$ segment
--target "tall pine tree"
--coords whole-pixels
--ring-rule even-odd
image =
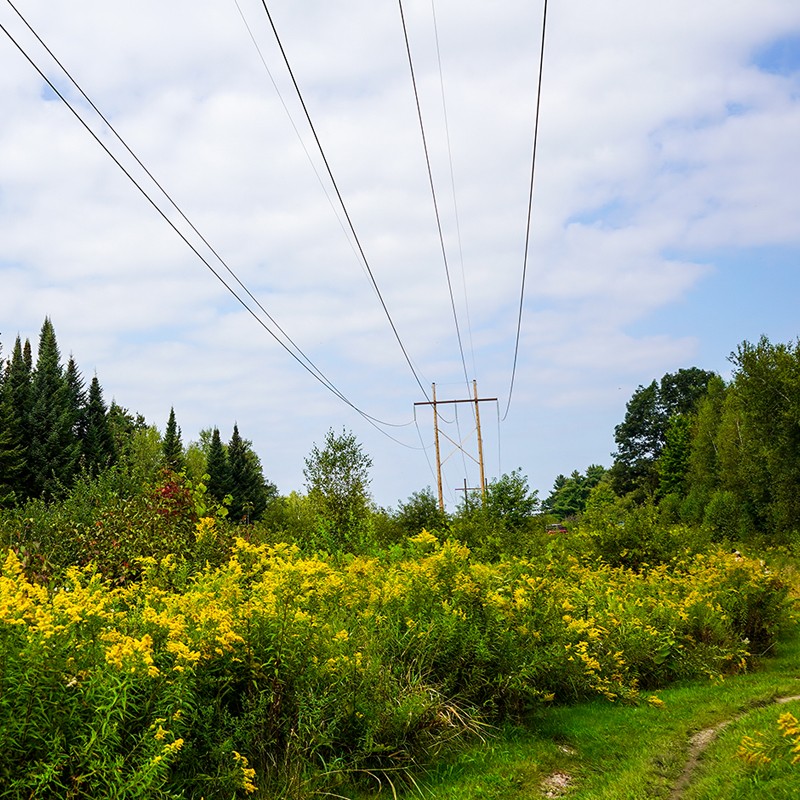
[[[181,432],[176,422],[174,407],[171,407],[170,413],[163,441],[162,449],[165,466],[176,472],[181,472],[184,466],[183,459],[183,447],[181,439]]]
[[[7,393],[5,389],[7,371],[4,367],[2,358],[0,358],[0,507],[15,505],[17,498],[17,491],[24,466],[23,451],[20,443],[15,436],[13,414],[13,410]]]
[[[60,355],[54,329],[50,319],[46,318],[41,329],[38,353],[31,387],[32,401],[30,409],[30,421],[31,435],[29,460],[33,495],[51,498],[58,495],[71,485],[75,473],[77,441],[73,431],[74,413],[70,388],[60,362]]]
[[[31,395],[31,372],[28,360],[25,356],[25,351],[31,352],[28,341],[23,348],[19,335],[17,336],[11,360],[7,362],[0,400],[1,425],[6,435],[5,451],[6,455],[3,464],[4,495],[7,503],[13,500],[20,502],[31,496],[32,487],[28,460],[30,439],[30,426],[29,422]]]
[[[231,472],[227,452],[221,441],[219,430],[216,426],[213,431],[207,454],[206,471],[209,477],[208,482],[208,492],[217,503],[222,503],[225,497],[231,493],[232,489]]]
[[[102,390],[96,374],[90,383],[88,402],[85,414],[85,431],[83,441],[82,459],[84,467],[90,474],[96,475],[116,461],[116,446],[108,416],[108,412],[103,399]]]
[[[238,522],[248,522],[259,519],[265,510],[271,496],[275,491],[275,487],[265,482],[259,458],[253,450],[250,442],[241,438],[237,425],[235,423],[232,436],[228,446],[228,460],[230,465],[232,502],[229,513],[232,520]]]

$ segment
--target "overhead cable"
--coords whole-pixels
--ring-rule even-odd
[[[256,321],[305,370],[343,402],[358,413],[387,437],[409,449],[418,449],[396,439],[378,427],[377,423],[394,427],[403,427],[409,423],[399,425],[382,421],[366,413],[347,398],[313,363],[283,330],[249,291],[221,257],[200,233],[128,146],[34,30],[10,0],[8,3],[57,64],[72,83],[165,196],[181,216],[226,269],[286,338],[297,353],[290,349],[248,305],[236,291],[199,251],[167,215],[130,172],[101,140],[66,97],[24,49],[9,30],[0,22],[0,29],[83,126],[155,210],[239,303]]]
[[[234,0],[239,15],[248,33],[250,39],[257,52],[260,61],[275,91],[287,117],[323,192],[345,236],[365,275],[369,276],[330,195],[298,128],[268,64],[260,46],[238,0]]]
[[[428,395],[404,345],[379,288],[368,260],[349,213],[314,125],[280,37],[266,2],[262,0],[262,5],[274,35],[293,85],[336,194],[361,257],[366,268],[373,287],[407,363],[420,389],[425,397],[429,399]]]
[[[438,28],[435,6],[435,0],[431,0],[431,6],[435,39],[445,133],[448,154],[451,190],[453,202],[455,223],[461,272],[465,311],[470,350],[472,359],[473,377],[478,378],[477,372],[471,325],[464,261],[455,179],[448,117]]]
[[[511,403],[515,379],[518,357],[523,309],[529,249],[535,172],[541,98],[542,80],[544,58],[547,11],[547,0],[544,0],[542,22],[541,44],[540,55],[535,117],[529,193],[522,277],[512,371],[507,405],[502,419],[504,422],[508,415]]]
[[[406,50],[412,83],[426,163],[429,182],[444,265],[450,300],[464,374],[465,382],[469,390],[469,382],[461,335],[456,309],[446,250],[432,172],[431,165],[416,79],[402,0],[398,0]]]

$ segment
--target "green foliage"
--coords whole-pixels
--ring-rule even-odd
[[[732,492],[725,490],[717,490],[711,496],[705,508],[703,519],[703,525],[710,533],[714,541],[729,540],[736,540],[742,537],[747,539],[748,527],[746,515],[736,495]]]
[[[415,492],[404,502],[400,502],[394,517],[406,537],[415,536],[425,529],[434,532],[445,532],[448,524],[447,514],[439,508],[438,500],[429,486],[423,490]]]
[[[636,505],[630,497],[620,498],[614,494],[610,484],[602,481],[593,491],[578,527],[587,552],[611,565],[641,570],[660,564],[666,564],[689,553],[701,552],[709,545],[709,537],[704,529],[677,524],[676,518],[679,514],[680,499],[672,494],[667,504],[657,505],[652,501]]]
[[[206,468],[208,476],[208,490],[211,496],[220,504],[226,496],[231,495],[232,487],[231,470],[226,449],[222,443],[219,430],[216,426],[212,433],[212,437],[207,451]]]
[[[667,430],[672,416],[693,414],[700,400],[706,394],[709,382],[716,374],[693,367],[664,375],[659,382],[654,381],[646,387],[639,386],[627,404],[625,418],[615,429],[615,441],[618,447],[612,472],[615,490],[621,495],[636,489],[647,494],[653,494],[657,490],[659,477],[656,463],[666,443]]]
[[[322,449],[315,444],[305,462],[304,473],[309,498],[316,508],[320,525],[337,545],[356,547],[360,544],[364,525],[368,517],[370,500],[369,487],[371,481],[369,471],[372,466],[372,458],[363,451],[354,434],[343,429],[339,435],[329,428]]]
[[[250,442],[241,438],[236,424],[234,424],[232,436],[227,449],[227,459],[229,467],[231,503],[230,508],[231,520],[247,524],[262,517],[269,503],[277,495],[277,488],[272,484],[265,481],[260,460],[254,451]]]
[[[183,448],[180,428],[177,424],[174,409],[171,407],[168,421],[162,443],[163,462],[165,466],[175,472],[181,472],[184,466],[183,455]]]
[[[79,444],[74,434],[77,413],[75,381],[72,386],[67,380],[60,362],[60,355],[54,329],[49,319],[45,319],[41,330],[37,360],[31,384],[30,429],[30,441],[28,455],[30,474],[29,496],[52,498],[63,494],[71,484],[77,467],[79,452]]]
[[[734,367],[731,383],[727,387],[718,379],[710,382],[708,395],[699,405],[691,442],[686,517],[695,521],[706,517],[706,504],[715,501],[706,521],[717,536],[751,535],[755,531],[763,532],[778,540],[789,538],[800,526],[800,501],[797,489],[800,482],[800,402],[798,398],[800,383],[800,345],[773,345],[764,337],[756,344],[742,343],[730,357]]]
[[[512,532],[520,532],[527,528],[532,518],[539,508],[538,492],[529,488],[527,477],[522,474],[521,470],[517,469],[508,474],[504,474],[494,481],[490,481],[487,487],[485,501],[486,512],[490,520],[505,527]]]
[[[558,701],[594,697],[637,702],[640,687],[649,690],[676,679],[735,672],[747,664],[743,636],[766,647],[778,633],[786,608],[786,587],[756,561],[719,552],[642,572],[563,560],[503,558],[491,565],[476,560],[465,546],[421,533],[391,557],[304,556],[291,545],[257,546],[238,539],[224,561],[201,568],[188,581],[176,556],[143,559],[140,582],[116,589],[92,570],[71,569],[49,590],[28,580],[16,555],[9,554],[0,575],[0,782],[19,796],[55,796],[76,785],[88,796],[228,799],[245,796],[257,785],[266,796],[304,796],[336,790],[337,776],[363,771],[401,777],[482,730],[488,718],[498,720]],[[197,542],[216,539],[218,523],[206,518],[196,525]]]
[[[666,429],[664,446],[656,463],[659,480],[657,495],[661,497],[671,494],[683,495],[686,491],[691,445],[691,418],[684,414],[677,414],[670,418]]]
[[[590,465],[584,475],[575,470],[568,479],[565,475],[559,475],[555,478],[553,489],[542,505],[543,510],[561,520],[567,519],[576,515],[585,510],[591,491],[603,478],[606,473],[605,468],[599,465]]]
[[[30,409],[31,375],[30,365],[23,354],[23,346],[18,336],[15,342],[12,359],[6,364],[4,377],[0,391],[0,429],[2,436],[0,443],[0,460],[2,468],[0,472],[0,507],[13,505],[27,497],[30,490],[30,469],[27,459],[27,450],[30,439],[29,417]]]
[[[108,411],[103,400],[102,389],[96,376],[91,381],[88,398],[88,403],[85,410],[85,424],[83,437],[82,460],[83,468],[93,475],[97,475],[104,469],[112,465],[117,460],[117,450],[113,434],[108,417]]]

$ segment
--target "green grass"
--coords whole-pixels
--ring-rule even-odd
[[[695,681],[656,692],[664,707],[655,707],[643,700],[638,706],[612,704],[602,700],[579,705],[547,708],[532,715],[525,725],[508,726],[494,732],[487,741],[417,777],[418,788],[406,791],[406,797],[422,795],[429,800],[519,800],[523,798],[564,797],[573,800],[651,800],[676,798],[672,791],[688,763],[691,735],[725,721],[733,720],[702,753],[681,800],[776,800],[800,797],[800,764],[792,767],[787,760],[761,768],[753,768],[735,755],[742,736],[758,729],[774,729],[778,715],[790,709],[800,716],[799,704],[775,705],[775,698],[800,694],[800,630],[796,630],[754,671],[719,682]]]
[[[792,765],[788,746],[781,739],[776,723],[779,715],[789,711],[796,717],[800,716],[800,701],[779,705],[772,705],[751,711],[721,731],[719,737],[707,751],[690,788],[686,791],[683,800],[709,800],[722,797],[732,800],[793,800],[800,795],[800,764]],[[744,736],[756,737],[760,734],[777,739],[780,757],[774,758],[767,766],[754,767],[737,758],[736,753]]]

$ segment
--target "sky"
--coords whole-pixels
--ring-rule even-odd
[[[694,365],[730,377],[729,354],[744,340],[796,341],[800,331],[800,5],[794,0],[679,0],[658,4],[627,0],[551,2],[548,7],[532,212],[518,356],[510,394],[525,251],[543,6],[538,0],[473,3],[454,0],[404,0],[403,5],[437,203],[434,207],[398,3],[369,0],[275,0],[266,4],[357,237],[355,242],[260,0],[142,0],[127,2],[15,0],[14,5],[192,224],[180,215],[51,58],[7,0],[0,0],[0,338],[7,356],[18,334],[36,344],[44,316],[52,318],[64,360],[73,355],[87,383],[96,373],[106,395],[163,429],[173,406],[185,445],[213,425],[228,439],[235,421],[260,455],[266,476],[284,493],[304,490],[303,460],[329,429],[352,431],[371,458],[374,502],[389,508],[435,482],[432,408],[424,405],[435,382],[438,400],[468,399],[477,380],[480,412],[487,480],[519,468],[544,498],[557,475],[613,462],[614,432],[636,387]],[[440,405],[446,502],[451,509],[464,485],[478,486],[478,468],[444,437],[459,441],[478,458],[472,405]],[[277,324],[352,405],[334,395],[281,346]],[[95,140],[22,53],[26,53],[93,130]],[[246,303],[246,309],[210,270],[212,266]],[[152,199],[147,200],[98,140]]]

